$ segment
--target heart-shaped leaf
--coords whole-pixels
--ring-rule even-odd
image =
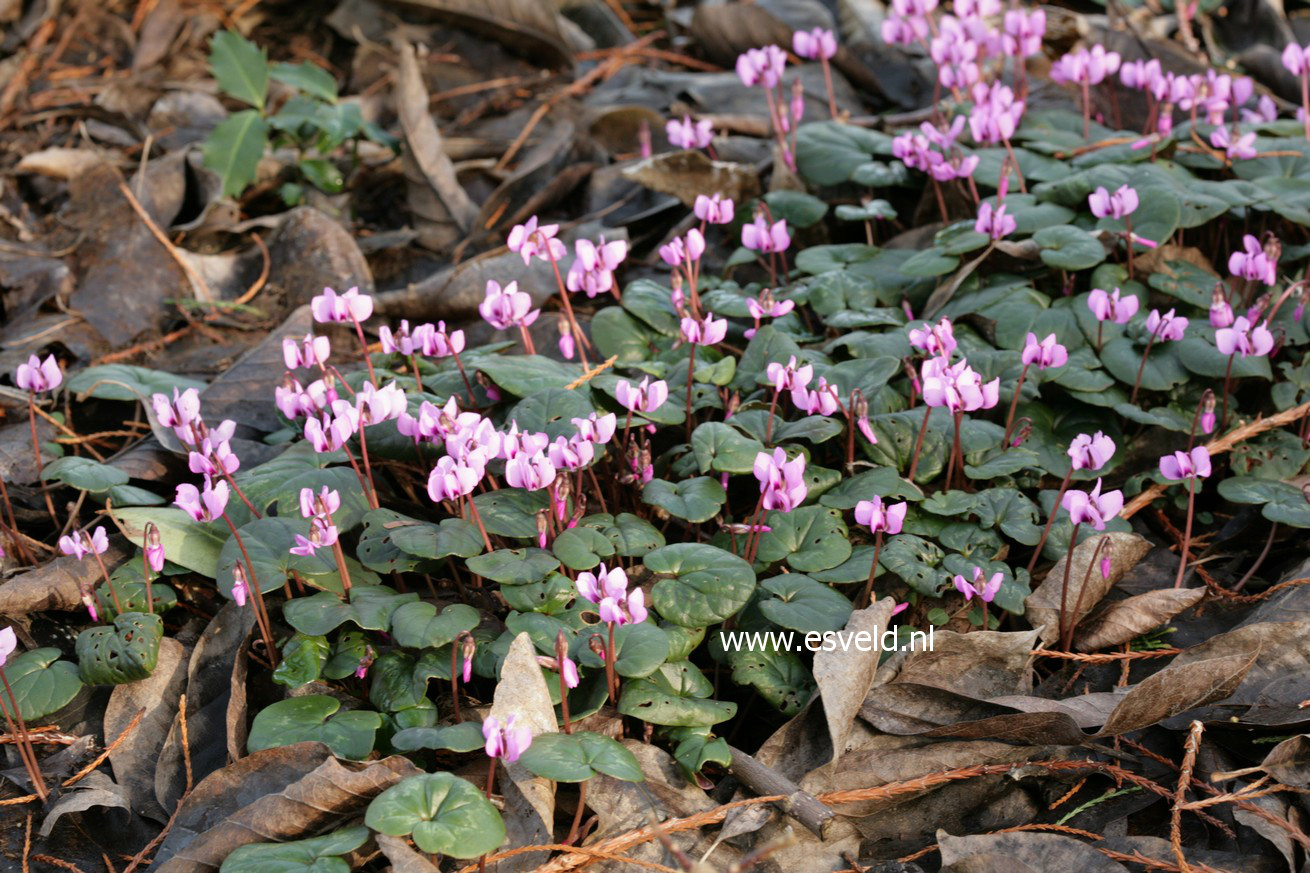
[[[283,843],[251,843],[237,847],[223,861],[219,873],[349,873],[351,866],[342,856],[350,853],[361,847],[369,837],[368,827],[358,826],[339,830],[320,837]]]
[[[504,549],[467,559],[466,564],[472,573],[505,585],[519,585],[539,582],[560,566],[559,560],[548,551],[538,548]]]
[[[322,742],[340,757],[358,760],[366,758],[373,749],[376,731],[382,724],[381,715],[370,711],[350,711],[338,713],[341,703],[328,695],[306,695],[277,702],[261,710],[254,718],[247,743],[248,751],[252,754],[261,750],[308,741]]]
[[[469,721],[442,727],[416,727],[399,731],[391,738],[393,747],[402,752],[412,752],[422,749],[447,750],[459,753],[471,752],[484,748],[485,742],[480,723],[475,721]]]
[[[61,653],[58,648],[44,647],[25,652],[8,660],[4,666],[4,673],[9,682],[21,716],[28,723],[59,710],[72,701],[83,686],[77,666],[67,661],[59,660]]]
[[[124,485],[130,480],[128,474],[117,468],[87,458],[76,456],[68,456],[54,460],[46,465],[41,474],[41,480],[57,482],[77,489],[94,493],[108,492],[112,487]]]
[[[652,603],[661,616],[678,625],[697,628],[720,622],[734,614],[746,604],[755,588],[755,573],[746,561],[717,547],[693,543],[677,543],[657,549],[644,556],[643,562],[650,571],[658,576],[670,577],[657,582],[651,592]]]
[[[852,604],[844,596],[825,585],[799,573],[788,573],[760,582],[761,592],[768,594],[759,603],[760,612],[770,621],[781,627],[802,632],[819,632],[840,630],[845,627],[852,610]]]
[[[114,618],[113,625],[88,628],[79,635],[75,646],[82,680],[88,684],[121,684],[149,677],[156,666],[163,630],[163,623],[160,615],[144,613],[125,613]]]
[[[283,645],[281,660],[273,674],[273,681],[292,688],[297,688],[320,678],[329,655],[329,645],[326,637],[305,635],[298,632]]]
[[[667,632],[651,621],[620,626],[614,629],[615,670],[619,675],[630,678],[640,678],[650,675],[668,659],[670,654],[670,640]],[[590,649],[589,642],[592,635],[600,635],[602,642],[608,643],[607,630],[604,626],[579,629],[570,647],[570,656],[584,667],[599,670],[604,670],[604,662]],[[553,634],[550,640],[553,645]]]
[[[653,724],[672,726],[705,727],[727,720],[736,714],[737,706],[733,703],[707,699],[713,692],[713,687],[700,670],[688,661],[666,663],[651,676],[624,683],[619,706],[619,712]]]
[[[557,536],[552,544],[552,552],[567,567],[574,570],[589,570],[599,565],[601,561],[613,555],[615,551],[614,546],[605,536],[593,528],[580,526],[567,529]]]
[[[637,782],[644,780],[644,775],[634,755],[620,743],[612,738],[588,731],[580,731],[571,734],[545,733],[537,736],[520,757],[520,763],[535,775],[557,782],[582,782],[599,773],[624,781]]]
[[[800,507],[788,513],[773,511],[766,516],[766,523],[771,529],[761,536],[757,554],[757,561],[767,564],[785,559],[790,566],[799,572],[821,571],[837,566],[850,557],[851,549],[848,529],[838,510],[821,506]]]
[[[694,523],[700,523],[716,516],[727,499],[726,491],[717,479],[701,476],[674,483],[660,479],[655,479],[645,484],[642,494],[643,502],[659,507],[673,516]]]
[[[412,776],[385,790],[370,802],[365,815],[365,823],[375,831],[393,836],[411,836],[421,851],[459,858],[473,858],[493,851],[504,842],[506,835],[505,825],[498,811],[472,783],[444,772]]]
[[[409,602],[399,606],[391,615],[391,633],[398,645],[410,648],[437,648],[451,644],[460,632],[473,630],[480,623],[480,617],[476,609],[464,604],[455,604],[448,606],[438,614],[437,607],[430,602]]]
[[[416,593],[399,594],[388,586],[353,586],[347,602],[332,592],[323,592],[307,597],[294,598],[283,606],[283,618],[296,630],[309,635],[326,635],[349,620],[363,629],[384,631],[389,629],[391,615],[400,605],[419,599]]]

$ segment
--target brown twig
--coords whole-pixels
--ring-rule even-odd
[[[1062,659],[1085,663],[1111,663],[1117,661],[1121,661],[1172,656],[1181,653],[1183,649],[1171,648],[1157,650],[1130,652],[1100,653],[1079,653],[1042,649],[1037,649],[1032,652],[1034,656]]]
[[[1204,728],[1203,722],[1192,721],[1185,745],[1185,752],[1171,807],[1169,838],[1176,863],[1181,873],[1190,873],[1190,868],[1181,844],[1181,818],[1186,798],[1186,792],[1192,780],[1192,776]]]
[[[82,869],[70,862],[44,854],[38,854],[31,857],[33,860],[77,873],[83,873]]]

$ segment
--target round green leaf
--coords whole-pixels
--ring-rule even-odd
[[[802,632],[818,632],[839,630],[845,627],[852,611],[852,604],[847,598],[827,586],[799,573],[788,573],[760,582],[761,590],[771,596],[759,602],[760,611],[768,620],[781,627]]]
[[[305,635],[298,632],[283,645],[281,660],[273,674],[273,681],[292,688],[297,688],[320,677],[329,655],[329,645],[326,637]]]
[[[323,742],[338,756],[361,761],[372,751],[376,732],[382,723],[380,714],[369,711],[350,711],[339,713],[340,701],[326,695],[309,695],[280,701],[261,710],[254,718],[247,743],[248,751],[252,753],[266,749],[308,741]]]
[[[746,604],[755,588],[755,573],[746,561],[719,548],[703,544],[679,543],[656,549],[645,556],[643,562],[650,571],[658,576],[670,577],[657,582],[651,592],[652,603],[661,616],[678,625],[697,628],[720,622],[734,614]]]
[[[560,561],[547,550],[536,548],[517,549],[504,549],[467,559],[466,564],[469,570],[475,574],[505,585],[516,585],[540,582],[551,572],[559,567]]]
[[[184,510],[169,507],[117,508],[111,516],[126,538],[138,546],[144,547],[146,526],[152,522],[158,530],[169,561],[210,578],[216,577],[220,551],[229,534],[226,528],[194,521]]]
[[[615,628],[615,670],[619,675],[629,678],[640,678],[650,675],[662,665],[669,657],[671,645],[668,633],[653,622],[647,621],[637,624],[624,625]],[[599,635],[603,641],[608,642],[607,629],[603,624],[579,630],[570,647],[570,656],[584,667],[603,671],[605,663],[590,649],[589,642],[592,635]]]
[[[1051,267],[1070,271],[1088,269],[1095,266],[1105,260],[1106,252],[1100,241],[1088,233],[1072,225],[1059,225],[1051,227],[1045,227],[1037,231],[1032,238],[1041,248],[1040,255],[1042,261]]]
[[[447,750],[459,753],[472,752],[483,748],[485,744],[480,722],[470,721],[442,727],[419,727],[409,728],[396,732],[391,741],[395,749],[402,752],[412,752],[422,749]]]
[[[44,647],[25,652],[9,660],[4,666],[4,671],[16,699],[19,713],[28,723],[61,709],[75,698],[83,685],[75,665],[67,661],[60,661],[61,650],[51,647]]]
[[[506,837],[505,827],[500,815],[479,789],[467,781],[443,772],[412,776],[382,792],[368,805],[364,822],[375,831],[393,836],[411,836],[419,849],[427,853],[448,855],[457,858],[473,858],[493,851],[503,843]]]
[[[709,477],[697,477],[675,483],[660,479],[651,480],[644,487],[642,496],[643,502],[659,507],[675,517],[699,524],[716,516],[728,497],[719,480]]]
[[[732,678],[735,684],[751,686],[769,703],[785,715],[794,715],[809,701],[817,687],[811,675],[797,655],[791,652],[751,648],[744,648],[727,652],[728,660],[732,667]]]
[[[713,692],[713,687],[700,670],[688,661],[666,663],[651,676],[626,682],[623,686],[619,709],[622,714],[638,718],[649,723],[670,726],[705,727],[730,719],[736,714],[737,708],[735,703],[707,699]]]
[[[448,606],[438,614],[437,608],[433,603],[419,601],[402,604],[391,615],[391,633],[398,645],[409,648],[438,648],[450,644],[461,632],[473,630],[481,621],[477,610],[465,604],[455,604]]]
[[[547,733],[537,736],[518,761],[535,775],[558,782],[582,782],[599,773],[624,781],[635,782],[644,781],[644,775],[634,755],[618,741],[594,732],[582,731],[571,734]]]
[[[646,520],[630,513],[621,513],[616,516],[600,513],[583,517],[579,526],[595,529],[613,543],[615,554],[624,557],[640,557],[655,549],[665,545],[665,537]]]
[[[1168,390],[1188,380],[1189,374],[1180,361],[1171,343],[1154,343],[1143,368],[1142,359],[1145,348],[1134,343],[1126,337],[1120,337],[1106,342],[1101,354],[1101,361],[1107,371],[1127,387],[1136,383],[1139,366],[1141,370],[1140,387],[1145,390],[1160,391]]]
[[[520,431],[544,432],[553,440],[560,436],[571,437],[577,433],[577,428],[572,422],[573,418],[585,419],[595,411],[585,390],[567,390],[560,388],[551,388],[523,399],[511,409],[506,417],[505,429],[509,428],[511,422],[516,422]]]
[[[574,570],[590,570],[615,553],[614,546],[609,539],[593,528],[578,526],[564,531],[552,542],[552,550],[556,557],[567,567]]]
[[[104,492],[115,486],[125,485],[129,480],[128,474],[117,468],[87,458],[75,456],[66,456],[55,460],[46,465],[41,474],[42,481],[55,481],[76,489],[97,493]]]
[[[323,592],[307,597],[294,598],[283,606],[283,618],[296,630],[309,635],[325,635],[349,620],[363,629],[385,631],[390,629],[390,616],[402,604],[418,600],[418,594],[413,592],[401,594],[386,586],[369,585],[352,587],[348,602],[332,592]]]
[[[369,837],[368,827],[356,826],[319,837],[283,843],[253,843],[240,846],[232,851],[223,861],[219,873],[349,873],[351,867],[341,856],[360,848]]]
[[[838,566],[850,557],[851,549],[848,530],[839,510],[821,506],[811,506],[797,509],[787,513],[772,511],[766,516],[766,524],[772,529],[761,536],[757,556],[758,562],[767,564],[785,559],[790,566],[799,572],[822,571]]]
[[[115,617],[113,625],[88,628],[79,635],[75,645],[81,678],[88,684],[121,684],[146,678],[150,676],[157,662],[159,647],[163,632],[162,618],[158,614],[126,613]]]

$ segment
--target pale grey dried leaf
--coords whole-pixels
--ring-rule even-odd
[[[1075,643],[1076,650],[1089,652],[1121,645],[1169,621],[1175,616],[1198,603],[1206,594],[1206,588],[1179,589],[1168,588],[1151,591],[1114,602],[1098,613],[1092,616],[1079,628]]]
[[[100,771],[94,771],[75,786],[67,790],[57,798],[49,808],[39,830],[41,837],[48,837],[59,819],[63,816],[72,813],[83,812],[96,807],[117,808],[130,812],[131,806],[125,791],[106,774]]]
[[[676,197],[687,207],[693,206],[697,195],[715,191],[739,203],[747,202],[761,194],[757,172],[753,166],[712,160],[699,150],[680,150],[656,155],[633,164],[623,170],[623,175],[652,190]]]
[[[1177,661],[1134,686],[1110,715],[1098,736],[1114,736],[1143,728],[1207,703],[1225,699],[1232,695],[1255,663],[1259,649],[1180,664]]]
[[[1080,873],[1128,873],[1127,868],[1097,851],[1093,846],[1063,835],[1032,832],[1018,832],[954,837],[944,831],[938,831],[944,873],[980,873],[984,871],[1028,869],[1035,871],[1076,870]]]
[[[873,645],[865,645],[870,651],[861,651],[853,644],[848,647],[837,646],[831,651],[821,650],[815,653],[813,667],[814,677],[818,687],[833,748],[833,764],[841,757],[856,717],[874,681],[881,650],[880,641],[889,621],[894,604],[891,598],[884,598],[852,614],[844,630],[847,639],[852,640],[856,634],[868,633]]]
[[[939,688],[982,700],[1009,694],[1023,694],[1031,691],[1031,654],[1038,635],[1036,631],[1002,632],[980,631],[962,634],[951,631],[935,631],[931,647],[908,654],[894,682],[907,682]]]
[[[1253,704],[1260,700],[1265,691],[1290,676],[1310,676],[1310,621],[1273,621],[1244,625],[1226,633],[1219,634],[1182,652],[1174,659],[1173,666],[1185,665],[1196,661],[1232,654],[1256,653],[1256,661],[1241,683],[1225,702],[1235,704]],[[1300,700],[1281,701],[1295,706]]]
[[[1303,734],[1283,741],[1274,747],[1259,765],[1279,782],[1297,787],[1310,787],[1310,735]]]
[[[375,832],[374,838],[379,848],[391,864],[392,873],[438,873],[438,868],[417,851],[411,847],[406,839]]]
[[[80,561],[70,556],[59,556],[48,562],[14,577],[0,587],[0,615],[13,616],[56,610],[70,611],[82,608],[80,597],[80,586],[85,583],[98,582],[101,576],[99,566],[93,561]],[[110,547],[101,557],[111,572],[128,559],[130,546],[122,536],[110,535]]]
[[[537,659],[536,647],[527,633],[520,633],[514,639],[503,663],[490,714],[504,722],[512,715],[516,716],[516,724],[528,726],[534,736],[558,731],[556,716],[544,675]],[[536,845],[552,842],[555,802],[555,784],[549,780],[536,776],[519,763],[515,762],[504,766],[508,779],[502,785],[505,801],[504,815],[509,844],[513,846]],[[548,852],[518,855],[492,865],[501,873],[513,873],[535,869],[547,860]]]
[[[1086,539],[1073,550],[1073,559],[1070,569],[1066,607],[1068,620],[1076,623],[1088,614],[1126,573],[1151,549],[1150,543],[1136,533],[1107,532]],[[1033,626],[1039,628],[1043,644],[1049,645],[1059,638],[1062,595],[1067,555],[1056,562],[1038,587],[1026,600],[1026,617]],[[1108,577],[1102,576],[1099,566],[1091,567],[1092,560],[1101,540],[1109,537],[1111,571]],[[1080,602],[1078,596],[1085,580],[1087,589]]]

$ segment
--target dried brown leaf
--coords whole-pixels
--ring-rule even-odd
[[[1076,623],[1088,614],[1126,573],[1152,548],[1147,540],[1135,533],[1107,532],[1086,539],[1073,550],[1067,597],[1068,620]],[[1026,600],[1026,615],[1032,625],[1039,628],[1042,642],[1048,645],[1058,639],[1060,631],[1060,611],[1067,555],[1055,563],[1038,587]],[[1100,568],[1090,566],[1098,546],[1104,538],[1109,538],[1111,571],[1108,577],[1101,576]],[[1088,586],[1075,615],[1075,608],[1085,579]]]
[[[0,615],[17,616],[37,612],[61,610],[71,611],[81,608],[80,585],[100,580],[100,568],[92,561],[80,561],[70,556],[59,556],[47,563],[16,576],[0,587]],[[101,556],[110,572],[128,559],[130,546],[124,538],[115,535],[110,537],[110,548]]]
[[[1266,755],[1260,766],[1279,782],[1298,787],[1310,787],[1310,736],[1303,734],[1281,742]]]
[[[375,832],[374,838],[379,848],[391,864],[392,873],[438,873],[438,868],[412,847],[406,839]]]
[[[185,691],[189,653],[176,639],[166,637],[161,640],[156,667],[149,678],[113,687],[104,717],[104,735],[108,743],[120,736],[140,710],[146,710],[141,722],[116,748],[109,758],[117,782],[137,813],[164,822],[169,816],[156,799],[154,773],[169,729],[178,711],[180,695]]]
[[[888,624],[894,604],[891,598],[884,598],[866,608],[853,613],[844,630],[848,640],[855,634],[868,633],[873,644],[864,646],[870,651],[862,651],[854,644],[848,647],[837,646],[831,651],[821,650],[814,655],[813,673],[818,687],[833,748],[833,764],[841,757],[852,728],[853,722],[872,686],[881,652],[881,637]]]
[[[389,4],[422,11],[477,35],[496,40],[509,49],[537,62],[558,69],[572,69],[573,57],[563,38],[553,3],[543,3],[538,0],[385,0]]]
[[[1206,588],[1183,589],[1169,588],[1151,591],[1115,602],[1085,622],[1075,643],[1075,648],[1087,652],[1121,645],[1169,621],[1175,616],[1198,603],[1205,596]]]
[[[1017,832],[953,837],[944,831],[938,831],[943,873],[991,873],[997,871],[1075,871],[1082,873],[1128,873],[1127,868],[1103,855],[1090,845],[1065,835],[1033,832]]]
[[[761,195],[760,184],[755,168],[748,165],[713,160],[698,150],[679,150],[658,155],[642,160],[623,170],[623,175],[652,190],[676,197],[687,207],[692,207],[698,194],[718,193],[739,203],[743,203]]]
[[[1259,649],[1252,650],[1183,664],[1175,663],[1134,686],[1110,715],[1098,736],[1114,736],[1143,728],[1202,705],[1230,697],[1255,663]]]
[[[1037,631],[1006,632],[980,631],[962,634],[950,631],[936,631],[930,648],[909,653],[893,683],[908,682],[940,688],[981,700],[1003,695],[1028,693],[1031,689],[1031,655],[1037,636]]]
[[[1310,676],[1310,621],[1275,621],[1247,624],[1226,633],[1216,635],[1178,655],[1171,666],[1179,666],[1224,655],[1258,652],[1256,662],[1226,702],[1237,704],[1253,704],[1260,701],[1270,704],[1276,701],[1293,707],[1305,698],[1277,700],[1270,692],[1277,688],[1290,692],[1296,685],[1285,681],[1290,677]]]

